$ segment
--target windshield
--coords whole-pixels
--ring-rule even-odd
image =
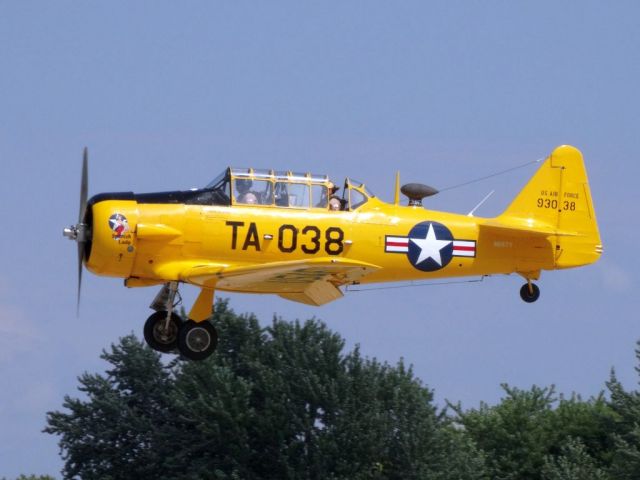
[[[231,203],[230,192],[230,183],[227,169],[220,174],[203,189],[197,190],[194,193],[197,197],[199,203],[213,205],[228,205]]]
[[[374,197],[373,193],[366,188],[365,184],[354,179],[348,178],[345,181],[345,185],[343,193],[343,202],[349,210],[355,210],[366,203],[370,198]]]
[[[227,176],[227,170],[226,170],[222,172],[217,176],[210,182],[207,184],[205,188],[209,189],[210,188],[214,188],[223,182]]]
[[[364,183],[352,178],[347,178],[345,183],[350,186],[356,188],[360,190],[370,198],[375,196],[366,186]]]

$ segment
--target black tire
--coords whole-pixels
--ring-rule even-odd
[[[180,316],[175,313],[172,313],[169,325],[169,331],[166,335],[163,331],[168,311],[157,311],[150,316],[145,323],[144,328],[144,337],[148,345],[153,349],[160,352],[165,353],[175,350],[177,347],[180,327],[183,322]]]
[[[189,320],[181,326],[178,337],[178,348],[181,354],[188,359],[197,361],[202,360],[208,357],[216,350],[218,341],[218,333],[214,326],[208,321],[197,322]]]
[[[539,287],[535,284],[531,282],[531,292],[528,283],[522,286],[520,290],[520,295],[523,301],[529,303],[533,303],[538,299],[540,295],[540,291]]]

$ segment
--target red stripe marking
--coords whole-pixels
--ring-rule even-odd
[[[466,251],[475,251],[475,247],[471,246],[454,246],[453,250]]]
[[[408,246],[409,241],[403,242],[399,242],[387,241],[386,244],[386,246],[392,246],[399,247]]]

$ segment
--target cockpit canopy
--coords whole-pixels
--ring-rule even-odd
[[[306,209],[312,208],[346,210],[354,210],[364,204],[374,195],[360,182],[350,179],[346,179],[341,197],[336,194],[337,189],[327,175],[262,169],[240,168],[228,168],[210,182],[205,189],[211,192],[216,204],[233,205],[252,205]]]

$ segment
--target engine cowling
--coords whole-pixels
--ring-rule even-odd
[[[139,218],[138,205],[134,199],[110,198],[104,195],[99,195],[90,199],[86,221],[90,226],[90,242],[87,248],[85,259],[87,269],[96,274],[125,278],[129,277],[133,268],[137,246],[136,227]]]

